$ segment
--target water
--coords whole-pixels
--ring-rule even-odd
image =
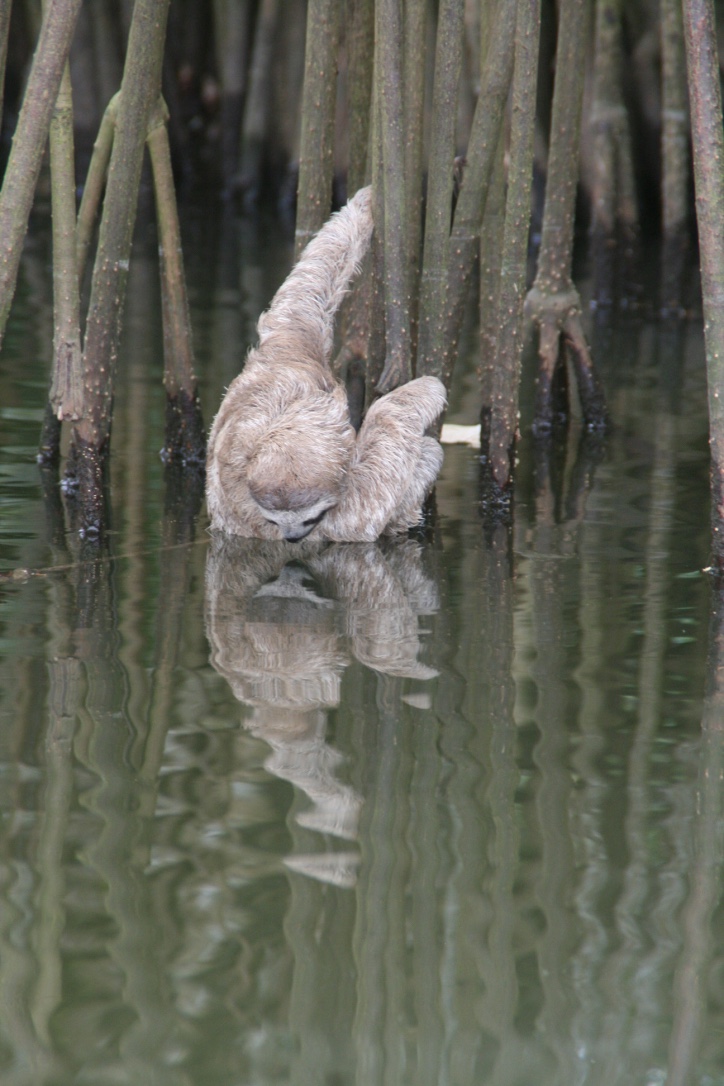
[[[696,321],[670,331],[636,315],[589,330],[604,373],[614,428],[604,447],[571,445],[545,461],[523,442],[514,532],[484,533],[478,511],[476,452],[450,446],[437,492],[438,518],[430,539],[377,546],[213,546],[191,488],[164,476],[159,311],[152,233],[142,237],[134,262],[114,424],[112,536],[100,552],[67,533],[53,486],[44,504],[34,456],[45,389],[51,327],[47,241],[41,229],[31,243],[0,369],[0,1070],[3,1084],[139,1083],[199,1086],[295,1084],[549,1086],[724,1083],[724,934],[721,904],[721,636],[711,620],[705,403],[701,334]],[[197,213],[185,219],[192,308],[206,419],[236,370],[258,313],[287,269],[291,247],[269,222],[257,230]],[[474,422],[476,396],[472,337],[449,417]]]

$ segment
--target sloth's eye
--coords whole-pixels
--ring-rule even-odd
[[[315,516],[304,520],[302,523],[304,527],[311,527],[315,525],[320,522],[326,511],[327,510],[323,510],[322,512]]]

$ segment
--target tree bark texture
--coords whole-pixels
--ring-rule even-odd
[[[411,360],[416,357],[417,349],[420,267],[422,242],[423,202],[423,181],[424,177],[423,154],[425,126],[425,80],[427,56],[427,18],[428,6],[426,0],[407,0],[403,8],[404,30],[403,57],[403,100],[405,135],[405,163],[407,218],[407,235],[406,248],[409,271],[410,315],[410,340]]]
[[[527,299],[527,309],[539,326],[539,368],[537,382],[534,428],[538,433],[550,430],[553,423],[554,409],[552,392],[555,368],[560,362],[560,342],[562,334],[573,354],[576,374],[580,375],[579,390],[584,417],[589,428],[596,429],[606,425],[603,391],[594,369],[582,328],[580,298],[571,278],[577,184],[579,175],[579,146],[584,67],[580,62],[588,40],[591,0],[562,0],[559,14],[555,77],[542,235],[536,279]]]
[[[295,241],[295,254],[297,258],[310,239],[321,227],[329,215],[332,199],[334,126],[337,91],[337,60],[343,4],[336,0],[309,0],[305,53],[305,68],[301,122],[301,136]]]
[[[52,115],[82,0],[49,0],[45,12],[0,194],[0,346],[2,341],[15,289],[25,233],[48,135]]]
[[[516,0],[500,0],[485,63],[480,92],[469,139],[463,181],[455,211],[449,250],[450,254],[446,317],[447,328],[445,357],[435,360],[435,368],[418,370],[418,375],[429,373],[442,379],[448,388],[451,379],[454,356],[460,334],[469,284],[477,255],[489,184],[493,169],[513,72],[516,36]]]
[[[619,226],[631,234],[638,226],[638,208],[635,188],[630,129],[627,110],[622,91],[621,0],[597,0],[596,9],[593,81],[594,85],[590,124],[592,129],[594,173],[593,186],[592,231],[605,239],[612,237]]]
[[[713,0],[684,0],[683,9],[692,133],[697,221],[699,238],[708,388],[711,464],[712,506],[712,545],[714,561],[720,571],[724,569],[724,152],[724,131],[722,127],[722,105]]]
[[[78,419],[82,408],[82,358],[80,332],[80,307],[76,252],[76,215],[73,110],[69,63],[66,63],[50,127],[51,194],[52,202],[54,330],[54,343],[50,399],[54,412],[59,419]]]
[[[271,88],[273,76],[273,53],[277,32],[280,6],[278,0],[263,0],[257,16],[249,75],[249,82],[243,120],[239,174],[239,184],[246,197],[254,202],[258,199],[262,184],[264,160],[264,147],[271,101]]]
[[[4,92],[5,73],[7,54],[11,7],[11,0],[6,0],[0,6],[0,117],[2,117],[3,108]]]
[[[689,174],[689,122],[686,77],[686,63],[681,0],[661,0],[661,42],[662,64],[661,84],[662,102],[662,226],[665,236],[679,237],[685,230],[688,218]]]
[[[80,532],[87,537],[102,534],[106,526],[105,464],[111,425],[114,374],[119,341],[143,158],[151,111],[159,95],[169,0],[135,0],[112,147],[86,326],[83,356],[83,416],[74,424],[66,474],[66,488],[75,490]]]
[[[151,110],[158,98],[169,0],[137,0],[134,8],[110,162],[87,320],[84,349],[84,416],[76,429],[85,444],[100,449],[105,445],[110,431],[113,376],[116,360],[144,150]]]
[[[148,133],[148,144],[153,172],[159,240],[159,252],[164,343],[164,382],[167,400],[166,423],[166,439],[163,454],[166,462],[173,460],[187,464],[204,462],[205,438],[194,368],[193,342],[182,256],[181,239],[167,127],[168,112],[163,101],[158,101]]]
[[[509,172],[500,287],[498,299],[498,332],[494,381],[489,456],[494,480],[501,493],[510,487],[515,441],[518,423],[520,368],[523,344],[524,304],[531,202],[533,151],[540,24],[540,0],[519,0],[516,24]]]
[[[76,232],[76,258],[79,283],[82,284],[86,269],[88,252],[104,190],[113,143],[120,93],[119,91],[110,100],[105,110],[94,146],[86,178],[77,219]]]
[[[504,136],[501,132],[489,185],[480,237],[480,292],[479,296],[480,330],[481,421],[485,422],[488,444],[493,384],[495,367],[497,303],[500,277],[502,248],[504,234],[506,182],[504,156]]]
[[[411,313],[410,272],[406,246],[407,214],[405,165],[405,142],[402,76],[403,72],[403,21],[401,0],[377,0],[375,18],[377,99],[380,128],[382,196],[384,207],[383,232],[384,274],[384,305],[386,342],[385,365],[377,387],[381,394],[407,382],[411,376],[411,349],[410,326]]]
[[[688,98],[686,80],[686,62],[681,0],[661,0],[660,40],[661,44],[661,159],[662,229],[664,241],[661,275],[661,308],[665,314],[681,314],[684,270],[689,244],[690,188],[690,131]]]
[[[418,372],[433,372],[437,359],[442,359],[445,352],[447,290],[449,258],[458,95],[463,56],[464,22],[464,0],[442,0],[439,10],[432,109],[423,263],[420,287],[418,359]]]
[[[348,64],[348,133],[349,143],[348,166],[348,192],[350,196],[364,186],[368,178],[369,167],[368,160],[372,98],[373,63],[374,53],[374,0],[350,0],[347,34]]]

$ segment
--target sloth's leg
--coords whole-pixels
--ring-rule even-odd
[[[391,519],[386,526],[385,533],[393,533],[403,531],[419,522],[424,502],[434,483],[442,466],[444,456],[442,446],[432,437],[422,437],[420,445],[420,452],[410,485],[400,500]]]
[[[445,395],[443,385],[436,378],[425,377],[410,382],[375,402],[366,417],[358,436],[342,499],[337,507],[326,515],[323,527],[323,536],[336,541],[373,541],[387,529],[400,531],[415,524],[420,517],[422,501],[433,482],[442,461],[442,452],[434,438],[425,438],[425,430],[434,423],[444,409]]]

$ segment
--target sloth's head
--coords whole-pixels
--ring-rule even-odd
[[[284,539],[290,542],[297,542],[305,538],[322,520],[327,512],[336,506],[339,495],[330,490],[324,491],[314,488],[303,487],[299,489],[282,487],[268,489],[256,490],[250,486],[250,490],[264,519],[278,527]]]
[[[341,496],[349,453],[346,442],[334,437],[334,433],[286,428],[280,432],[277,428],[265,436],[248,465],[247,480],[250,493],[265,520],[277,526],[285,540],[295,542],[302,540],[321,522],[328,511],[336,506]]]

